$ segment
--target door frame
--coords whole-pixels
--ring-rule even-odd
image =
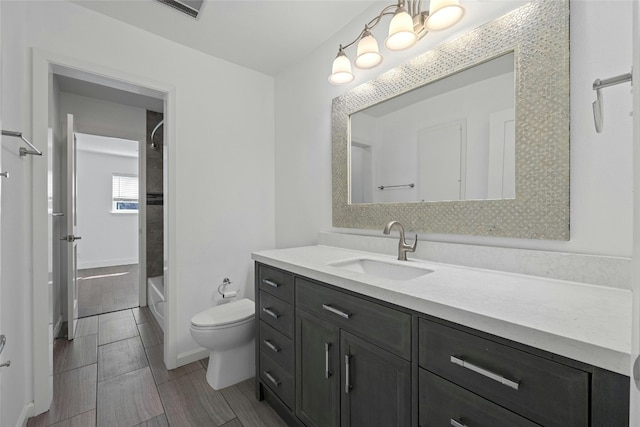
[[[168,369],[177,368],[177,329],[176,320],[177,316],[176,255],[171,243],[176,235],[175,222],[167,219],[175,218],[176,206],[173,202],[175,191],[175,167],[176,149],[175,144],[176,90],[174,86],[112,68],[106,65],[91,63],[75,58],[36,48],[31,48],[32,64],[32,136],[35,141],[46,141],[49,125],[49,83],[56,68],[74,71],[81,75],[89,75],[98,80],[116,81],[127,87],[135,87],[149,93],[162,93],[165,99],[164,116],[164,198],[164,278],[167,306],[164,345],[164,360]],[[47,237],[48,209],[47,205],[48,153],[45,149],[42,161],[32,163],[33,190],[31,201],[33,214],[31,232],[32,250],[32,318],[33,338],[32,349],[34,416],[48,411],[52,400],[53,373],[49,371],[52,358],[53,325],[49,324],[48,314],[51,306],[48,285],[48,254],[50,249]],[[141,295],[144,291],[146,300],[146,286],[141,283]]]

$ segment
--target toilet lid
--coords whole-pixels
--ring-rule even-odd
[[[207,327],[220,326],[238,322],[245,320],[250,317],[254,316],[255,312],[255,307],[254,302],[248,299],[241,299],[241,300],[213,307],[194,315],[191,321],[194,326]]]

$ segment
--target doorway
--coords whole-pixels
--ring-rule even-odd
[[[139,286],[141,282],[139,263],[139,180],[139,145],[138,141],[95,135],[76,133],[77,203],[78,231],[82,238],[78,245],[78,318],[86,317],[139,306]]]
[[[60,185],[59,174],[52,174],[52,167],[59,168],[64,165],[59,146],[61,135],[54,124],[60,122],[61,113],[60,104],[62,83],[60,79],[67,77],[86,83],[101,86],[102,101],[110,97],[109,102],[115,102],[123,96],[135,95],[138,99],[151,99],[161,105],[160,111],[165,112],[166,126],[161,131],[165,132],[174,128],[175,88],[139,76],[135,76],[50,52],[33,49],[33,137],[47,139],[50,143],[44,157],[46,163],[34,164],[33,177],[35,181],[48,183],[48,187]],[[56,227],[56,223],[60,223],[53,214],[62,212],[51,198],[47,199],[47,186],[35,186],[32,201],[34,214],[33,245],[34,249],[33,258],[33,319],[34,341],[33,347],[34,385],[34,413],[39,414],[48,410],[52,395],[53,374],[50,363],[54,333],[60,322],[56,315],[61,309],[59,294],[61,284],[65,283],[61,275],[58,259],[53,262],[47,279],[47,257],[52,253],[53,239],[40,231],[53,223],[55,237],[59,234],[61,227]],[[175,315],[172,281],[175,269],[175,258],[167,248],[164,252],[165,287],[167,294],[167,324],[171,325]],[[175,328],[169,327],[165,333],[163,358],[167,367],[171,369],[176,367],[175,340]],[[169,160],[175,151],[169,143],[172,139],[164,134],[164,182],[169,184],[172,164]],[[92,129],[78,129],[82,134],[106,135],[96,121],[85,121]],[[146,286],[144,274],[139,274],[139,305],[146,305]],[[140,240],[139,264],[144,262],[144,244],[147,230],[143,226],[138,229]],[[42,292],[40,283],[57,282],[58,289]],[[143,134],[135,138],[115,134],[110,136],[146,141],[144,118],[142,124]],[[174,189],[173,185],[165,184],[164,199]],[[139,215],[143,222],[146,214],[145,204],[141,204]],[[172,228],[165,225],[164,240],[169,239]],[[143,143],[139,146],[141,158],[148,144]],[[142,162],[139,171],[142,176],[146,168]],[[128,114],[120,115],[120,120],[128,120]],[[145,189],[140,187],[140,192],[144,195]],[[167,218],[170,210],[165,208]],[[86,109],[80,109],[80,114],[84,113]]]

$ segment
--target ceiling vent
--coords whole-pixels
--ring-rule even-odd
[[[200,11],[202,7],[204,0],[155,0],[166,5],[170,6],[175,9],[193,18],[197,18]]]

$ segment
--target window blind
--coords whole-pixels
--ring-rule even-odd
[[[113,174],[112,179],[112,195],[113,201],[126,201],[124,202],[138,201],[138,176],[121,174]]]

